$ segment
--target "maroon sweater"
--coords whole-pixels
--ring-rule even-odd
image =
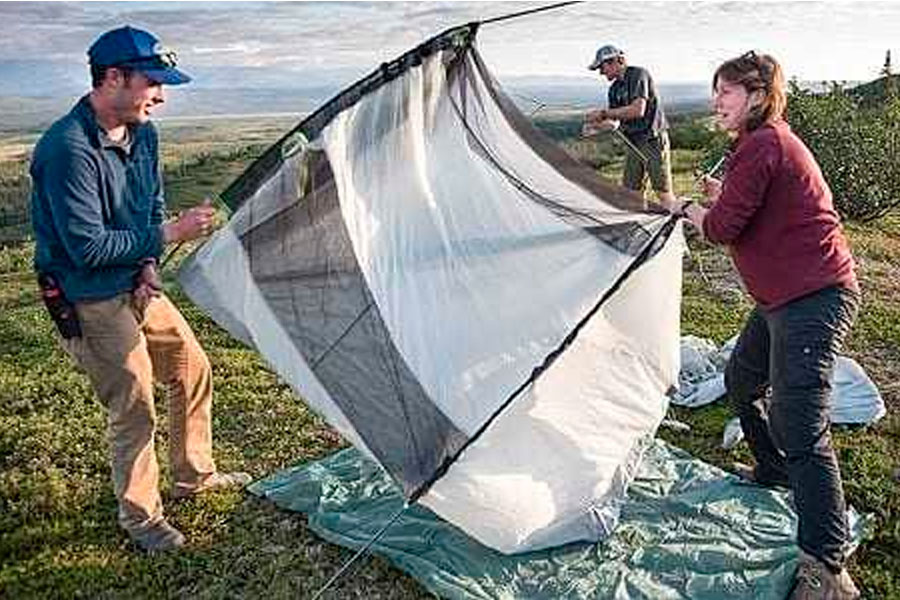
[[[812,154],[785,122],[781,121],[742,135],[736,143],[725,174],[721,195],[707,213],[703,222],[703,234],[713,242],[728,245],[736,266],[750,294],[762,308],[772,309],[805,295],[838,284],[858,291],[853,259],[833,205],[831,192]]]

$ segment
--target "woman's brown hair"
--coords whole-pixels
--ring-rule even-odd
[[[773,122],[782,118],[787,104],[785,79],[779,63],[770,55],[750,51],[736,58],[726,61],[718,67],[714,74],[712,82],[713,91],[720,78],[729,83],[743,86],[749,94],[761,90],[764,96],[761,103],[751,108],[745,126],[747,131],[752,131],[767,123]]]

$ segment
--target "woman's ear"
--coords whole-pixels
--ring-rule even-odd
[[[757,89],[752,92],[749,96],[749,100],[748,100],[750,108],[756,108],[763,104],[765,97],[765,92],[761,89]]]

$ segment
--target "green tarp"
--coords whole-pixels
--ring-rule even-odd
[[[785,598],[792,582],[798,550],[795,544],[796,516],[790,504],[790,494],[740,482],[737,478],[658,440],[651,445],[623,505],[621,523],[611,537],[598,543],[576,543],[543,551],[507,556],[485,547],[423,507],[411,506],[372,548],[418,579],[426,589],[442,597],[465,599],[599,599],[660,599]],[[310,528],[328,541],[357,549],[366,543],[402,505],[403,498],[386,474],[354,449],[345,449],[321,460],[282,471],[251,485],[250,492],[270,499],[284,509],[307,513]],[[863,522],[850,512],[854,544],[862,537]]]

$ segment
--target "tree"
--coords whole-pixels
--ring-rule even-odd
[[[888,48],[886,52],[885,62],[880,73],[884,81],[884,97],[886,101],[894,100],[897,96],[897,85],[892,71],[891,62],[891,52]]]
[[[846,91],[840,83],[833,82],[824,93],[815,93],[800,87],[796,82],[791,81],[788,103],[788,119],[795,132],[803,139],[815,156],[833,193],[836,207],[843,217],[861,221],[869,221],[879,218],[900,204],[900,99],[896,93],[889,95],[887,84],[882,88],[884,95],[878,102],[873,102],[870,94],[859,94],[858,89]],[[884,69],[890,71],[889,54]],[[884,81],[893,81],[889,75]]]

